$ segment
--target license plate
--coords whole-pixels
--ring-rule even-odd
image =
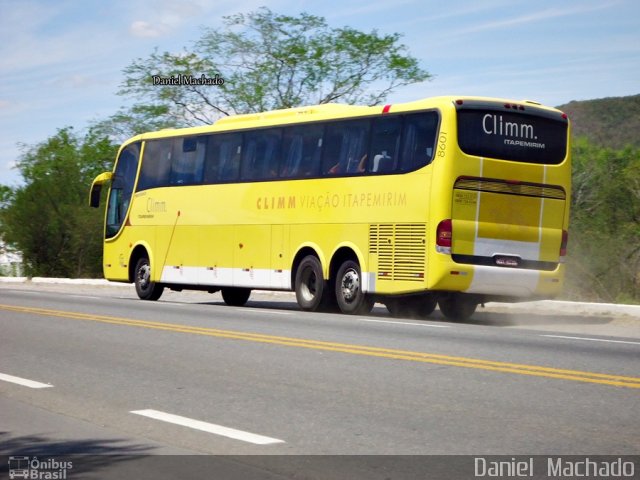
[[[497,256],[496,258],[495,256],[495,261],[496,265],[500,266],[511,267],[516,267],[520,266],[520,258],[518,257],[506,256]]]

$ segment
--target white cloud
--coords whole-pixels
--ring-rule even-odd
[[[186,1],[176,2],[172,0],[166,0],[161,3],[161,10],[159,16],[162,22],[172,25],[179,25],[193,18],[197,18],[201,16],[204,10],[203,6],[199,3],[194,1]]]
[[[136,20],[132,22],[129,28],[129,33],[133,36],[139,38],[156,38],[166,36],[177,30],[187,22],[195,18],[199,18],[203,12],[203,8],[198,2],[190,1],[186,1],[177,3],[172,1],[160,1],[155,6],[156,8],[152,10],[146,5],[143,11],[146,20]]]
[[[170,27],[168,25],[161,23],[156,23],[152,24],[145,21],[139,20],[132,23],[129,29],[130,34],[135,37],[144,38],[153,38],[160,37],[166,35],[170,31]]]
[[[16,168],[16,161],[20,154],[19,150],[15,143],[8,141],[2,141],[0,144],[0,184],[14,186],[20,183],[20,176],[18,171]]]
[[[341,19],[347,17],[366,15],[370,15],[374,13],[389,11],[402,8],[406,5],[413,4],[415,0],[397,0],[393,3],[391,3],[387,0],[381,0],[376,2],[372,1],[367,1],[360,5],[346,4],[340,9],[331,11],[326,17],[331,20],[336,19]]]
[[[614,0],[613,2],[609,2],[586,5],[582,3],[578,6],[573,8],[551,8],[544,10],[495,21],[483,23],[458,30],[456,34],[467,34],[482,31],[500,29],[508,27],[542,21],[562,17],[572,16],[584,14],[589,12],[611,8],[618,2]]]

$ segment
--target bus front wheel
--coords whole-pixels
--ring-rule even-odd
[[[447,319],[458,321],[463,321],[468,319],[472,316],[476,309],[478,304],[475,300],[466,297],[462,295],[450,294],[438,299],[438,305],[440,310]]]
[[[136,292],[140,299],[154,301],[159,299],[163,292],[164,286],[155,282],[151,281],[151,267],[149,259],[146,257],[141,257],[136,264],[134,278]]]
[[[351,260],[346,260],[340,267],[336,277],[335,288],[335,292],[338,305],[341,311],[346,314],[368,314],[372,309],[374,305],[373,299],[362,291],[362,276],[360,266],[355,262]]]
[[[239,307],[245,305],[249,298],[251,293],[251,290],[247,288],[229,287],[227,288],[222,288],[221,291],[222,296],[225,303],[230,306],[235,306]]]

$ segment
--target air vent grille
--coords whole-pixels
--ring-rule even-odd
[[[424,278],[426,234],[426,224],[376,224],[370,226],[369,253],[378,255],[378,268],[377,279],[382,280],[422,281]]]

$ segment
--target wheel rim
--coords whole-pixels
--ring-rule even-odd
[[[316,297],[317,291],[317,277],[315,273],[312,268],[307,268],[302,272],[301,287],[300,292],[304,300],[308,302],[312,301]]]
[[[341,280],[341,290],[342,298],[348,303],[353,302],[357,297],[360,290],[360,281],[359,276],[357,271],[353,269],[348,269],[344,274]]]
[[[138,284],[142,290],[146,290],[150,283],[150,268],[149,264],[144,264],[139,268],[137,277],[138,281]]]

